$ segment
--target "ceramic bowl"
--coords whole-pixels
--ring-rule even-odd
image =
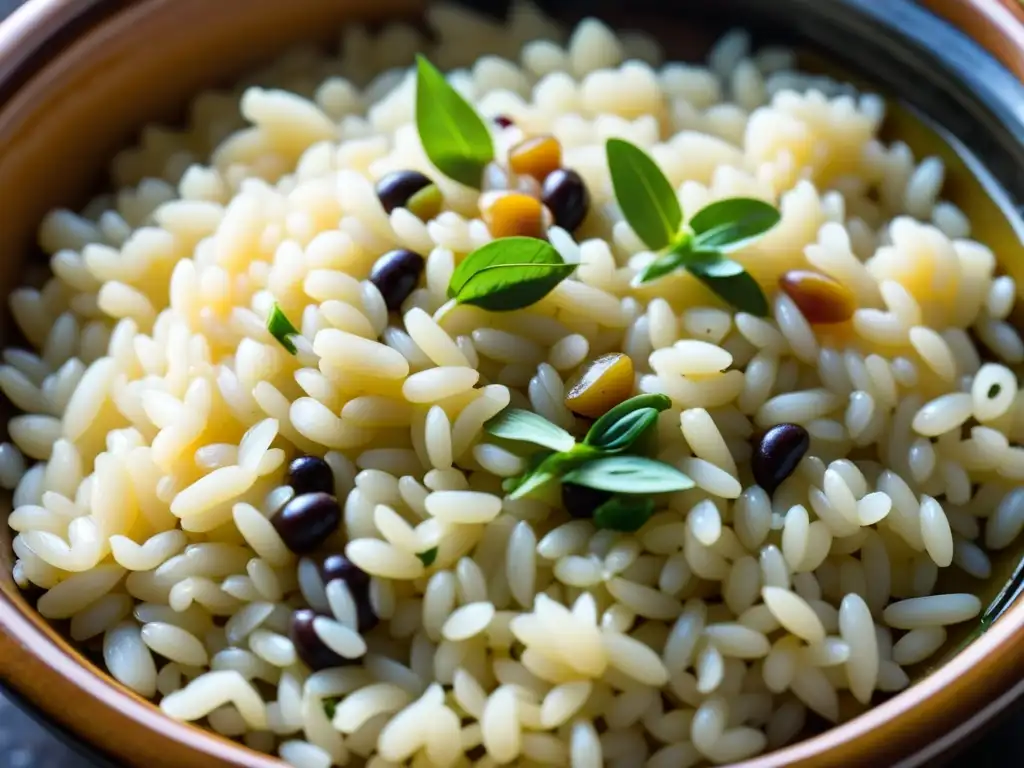
[[[204,87],[225,82],[294,43],[333,37],[344,22],[414,17],[422,8],[417,0],[32,0],[0,27],[0,256],[0,288],[5,296],[18,284],[23,265],[40,257],[33,245],[38,222],[50,207],[79,205],[105,184],[101,169],[150,120],[177,120],[188,98]],[[1024,89],[1013,74],[1024,76],[1024,15],[1014,0],[926,0],[926,5],[958,26],[963,33],[908,0],[689,0],[685,3],[556,1],[544,5],[567,18],[595,12],[614,22],[660,33],[670,58],[696,58],[724,26],[740,22],[765,40],[777,40],[829,59],[943,128],[945,141],[911,118],[899,127],[919,156],[936,152],[948,162],[946,195],[968,212],[1020,285],[1024,285],[1018,207],[1024,200]],[[279,762],[203,730],[168,720],[152,705],[117,685],[36,614],[11,580],[11,530],[0,524],[0,679],[16,696],[62,730],[118,764],[154,768],[270,768]],[[980,638],[908,689],[855,719],[775,753],[751,761],[748,766],[922,765],[949,753],[1024,691],[1024,603],[1018,601]],[[1020,557],[1020,550],[1005,553],[982,597],[992,600]],[[2,319],[3,345],[17,340],[7,314]],[[0,514],[4,520],[11,504],[7,497]],[[475,3],[493,10],[495,2]],[[896,110],[899,123],[908,110]]]

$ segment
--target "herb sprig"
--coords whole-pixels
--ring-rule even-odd
[[[464,185],[478,189],[482,186],[483,169],[494,159],[494,147],[490,131],[473,107],[449,84],[442,73],[420,54],[417,58],[417,75],[415,111],[417,128],[425,153],[433,165],[446,176]]]
[[[493,436],[507,440],[531,443],[545,449],[531,455],[524,473],[505,481],[504,487],[512,499],[525,497],[556,479],[625,496],[615,496],[595,510],[595,520],[599,526],[623,530],[637,530],[653,512],[653,501],[638,496],[685,490],[694,486],[692,479],[671,465],[643,456],[627,453],[655,423],[659,413],[670,407],[670,399],[663,395],[639,395],[615,406],[593,424],[582,442],[578,442],[570,433],[532,412],[508,407],[484,425],[485,431]]]
[[[768,315],[768,302],[756,280],[738,263],[727,256],[759,238],[779,222],[780,212],[767,202],[750,198],[732,198],[712,203],[696,213],[687,226],[675,191],[654,160],[638,147],[622,139],[609,139],[606,145],[607,160],[616,198],[626,220],[644,243],[660,255],[634,278],[634,286],[650,282],[682,268],[686,269],[726,302],[740,310],[760,316]]]
[[[291,338],[293,336],[301,335],[299,330],[290,321],[281,309],[279,305],[275,302],[272,306],[267,319],[267,329],[275,338],[290,354],[295,355],[297,352],[297,348]]]

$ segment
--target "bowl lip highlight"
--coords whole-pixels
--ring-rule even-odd
[[[747,768],[813,764],[837,757],[837,752],[857,742],[873,755],[883,754],[882,737],[900,736],[900,730],[925,725],[931,710],[940,708],[939,696],[972,724],[987,711],[980,697],[996,692],[992,699],[999,701],[1011,690],[1021,692],[1022,684],[999,680],[997,665],[1012,662],[1016,651],[1024,642],[1024,601],[1018,600],[991,629],[943,666],[902,693],[855,718],[824,733],[778,751],[743,763]],[[193,752],[196,759],[211,758],[233,765],[276,766],[280,762],[191,725],[170,721],[151,704],[127,692],[105,675],[83,664],[79,655],[40,623],[40,617],[26,613],[0,589],[0,647],[27,661],[25,671],[44,664],[64,684],[72,686],[111,709],[119,711],[150,738],[177,741]],[[6,110],[5,97],[16,92],[62,55],[62,41],[75,41],[94,34],[126,33],[134,18],[148,14],[172,0],[30,0],[0,26],[0,114]],[[1020,57],[1015,60],[1003,53],[1003,62],[1024,74],[1024,28],[1013,27],[1024,15],[1013,5],[992,0],[971,0],[959,3],[922,0],[933,9],[944,8],[986,20],[990,36],[1000,36]],[[926,35],[929,29],[945,29],[946,39],[955,32],[957,47],[970,46],[977,56],[996,63],[974,42],[903,0],[891,0],[892,6],[914,21],[913,34]],[[46,717],[60,706],[54,698],[41,702],[26,694],[13,674],[4,682]],[[929,756],[929,746],[924,746],[900,765],[916,765]],[[934,51],[935,41],[927,48],[947,62],[954,56],[947,50]],[[865,8],[870,0],[845,0],[845,4]],[[92,746],[89,736],[74,732],[73,739]],[[890,30],[906,40],[908,30]]]

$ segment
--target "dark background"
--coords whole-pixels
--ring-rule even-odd
[[[0,692],[0,768],[91,768],[93,763],[70,748],[48,730],[38,724],[29,716],[21,711]],[[1000,766],[1024,766],[1024,706],[1018,708],[975,742],[953,756],[949,764],[956,766]],[[9,13],[24,0],[0,0],[0,20]]]

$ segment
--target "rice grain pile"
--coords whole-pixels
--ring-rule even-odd
[[[1017,385],[1024,344],[1007,320],[1017,293],[957,207],[940,199],[943,163],[878,139],[884,100],[795,70],[793,55],[777,48],[752,52],[744,32],[729,33],[702,66],[665,63],[652,40],[585,20],[568,38],[530,7],[518,4],[508,28],[441,5],[429,11],[436,41],[400,24],[373,38],[359,26],[346,30],[338,57],[300,49],[232,92],[199,95],[186,130],[150,128],[112,163],[119,193],[95,200],[82,214],[54,210],[39,231],[53,274],[11,294],[12,313],[34,350],[4,349],[0,388],[19,410],[0,449],[0,484],[14,490],[15,580],[45,589],[37,608],[47,619],[69,619],[72,639],[102,651],[110,674],[175,718],[200,723],[301,768],[492,765],[672,768],[740,760],[793,741],[811,714],[839,723],[909,682],[905,670],[943,647],[948,626],[979,615],[977,596],[935,592],[940,569],[954,568],[979,581],[991,575],[987,552],[1012,545],[1024,525],[1024,400]],[[514,127],[494,132],[499,156],[525,135],[553,133],[592,194],[591,214],[574,234],[552,227],[548,239],[578,270],[536,305],[508,314],[463,305],[439,314],[455,264],[492,238],[477,211],[478,192],[441,177],[428,163],[414,125],[413,53],[424,50],[485,119],[507,115]],[[556,490],[510,501],[500,481],[523,470],[524,458],[485,437],[481,425],[511,403],[574,431],[583,424],[564,404],[566,384],[585,361],[621,350],[634,362],[636,392],[668,394],[673,404],[657,420],[658,457],[692,476],[698,487],[657,498],[657,513],[634,534],[597,529],[589,519],[570,519]],[[653,259],[615,205],[603,148],[609,137],[627,138],[655,158],[689,213],[723,197],[750,196],[776,204],[783,218],[764,238],[734,254],[769,295],[768,319],[730,310],[684,271],[634,290],[630,279]],[[325,456],[344,520],[327,545],[370,576],[364,595],[341,579],[325,582],[317,560],[293,554],[268,519],[294,494],[281,475],[296,454]],[[850,323],[814,326],[777,283],[791,269],[816,269],[849,287],[859,305]],[[804,426],[811,448],[771,498],[751,477],[752,436],[780,422]],[[442,188],[446,210],[425,224],[402,207],[386,215],[373,183],[394,170],[421,170]],[[427,257],[423,281],[393,314],[367,274],[380,254],[402,246]],[[288,625],[306,607],[318,642],[353,664],[313,672],[298,656]],[[266,329],[274,303],[299,327],[293,356]],[[380,622],[360,633],[361,610]],[[432,564],[416,555],[437,546]]]

